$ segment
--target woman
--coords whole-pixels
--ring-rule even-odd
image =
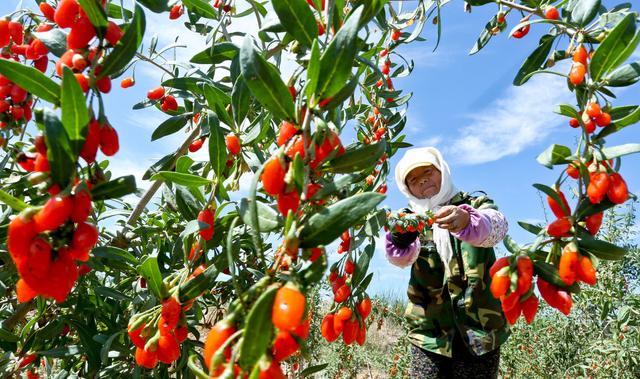
[[[509,336],[509,328],[502,312],[500,302],[491,295],[489,269],[496,259],[493,248],[505,236],[508,228],[506,219],[486,196],[473,196],[457,190],[452,181],[449,168],[438,149],[428,147],[408,150],[395,168],[395,178],[400,191],[408,198],[410,207],[406,212],[423,213],[428,210],[434,212],[434,224],[421,232],[388,233],[386,237],[386,256],[392,264],[402,267],[412,266],[408,291],[409,303],[406,313],[411,328],[409,337],[412,344],[412,378],[496,378],[499,364],[499,347]]]

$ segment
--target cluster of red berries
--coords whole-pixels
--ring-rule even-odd
[[[522,314],[529,325],[534,319],[538,309],[539,302],[536,296],[533,292],[532,282],[533,274],[533,263],[529,257],[525,255],[513,256],[499,258],[490,269],[491,283],[490,290],[495,298],[500,299],[503,311],[508,322],[513,325]],[[516,286],[512,285],[512,275],[517,277]]]
[[[91,197],[87,187],[75,185],[73,194],[56,196],[49,199],[41,209],[29,208],[19,214],[10,222],[8,232],[8,249],[20,276],[17,286],[18,301],[25,302],[39,295],[54,299],[58,302],[64,301],[78,278],[79,273],[76,261],[85,262],[89,259],[89,253],[98,241],[98,231],[95,226],[86,222],[92,208]]]
[[[185,312],[190,308],[191,303],[181,305],[177,298],[172,296],[162,301],[158,316],[158,309],[132,320],[128,328],[128,335],[136,347],[135,357],[137,365],[150,369],[154,368],[159,361],[166,364],[170,364],[176,361],[180,356],[180,344],[186,340],[188,335]],[[157,323],[152,322],[157,319]]]
[[[341,306],[334,312],[328,313],[323,319],[321,325],[321,333],[327,342],[335,342],[341,334],[345,345],[350,345],[354,342],[361,346],[366,342],[367,325],[366,320],[370,314],[372,309],[372,304],[370,298],[366,297],[356,303],[353,309],[346,305]]]
[[[434,216],[432,212],[427,210],[425,214],[410,213],[406,213],[402,211],[391,211],[386,213],[386,223],[384,227],[384,231],[394,231],[402,233],[409,232],[422,232],[424,228],[432,225],[434,221]]]
[[[149,90],[147,94],[147,98],[152,101],[160,101],[160,107],[165,113],[170,111],[175,112],[178,110],[178,105],[177,101],[174,96],[170,95],[165,95],[165,89],[161,86],[160,86],[153,89]]]

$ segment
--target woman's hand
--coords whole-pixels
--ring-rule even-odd
[[[465,229],[469,223],[470,219],[470,216],[468,212],[456,206],[450,205],[441,208],[434,216],[434,222],[437,223],[440,228],[446,229],[453,233],[458,233]]]

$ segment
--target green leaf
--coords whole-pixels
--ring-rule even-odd
[[[537,47],[525,61],[514,79],[513,83],[515,86],[519,86],[527,82],[531,76],[529,74],[541,68],[546,61],[556,37],[548,34],[541,37],[539,46]]]
[[[524,229],[529,232],[537,235],[538,234],[543,230],[543,228],[539,226],[535,225],[522,221],[518,221],[518,224]]]
[[[181,173],[169,171],[161,171],[152,176],[150,180],[160,180],[160,179],[188,187],[194,187],[206,185],[211,184],[211,180],[196,175],[190,174]]]
[[[329,161],[327,165],[328,170],[335,173],[348,173],[362,170],[371,167],[377,163],[386,150],[386,143],[384,139],[380,141],[380,142],[363,146],[357,149],[348,150],[343,154]]]
[[[590,62],[589,67],[591,77],[596,83],[606,73],[614,69],[624,62],[633,52],[640,41],[640,34],[635,34],[636,28],[635,22],[636,13],[630,13],[622,19],[611,31],[596,50]]]
[[[61,104],[62,124],[66,131],[69,138],[70,146],[75,158],[81,151],[85,141],[87,126],[90,120],[84,94],[72,71],[64,65],[63,72]]]
[[[552,170],[553,165],[564,164],[571,162],[566,158],[572,155],[571,150],[567,147],[562,145],[554,144],[548,148],[537,157],[537,161],[542,165]]]
[[[135,192],[136,188],[135,178],[132,174],[127,176],[123,176],[111,181],[94,186],[91,190],[92,201],[100,201],[110,199],[119,198],[132,193]]]
[[[177,132],[183,128],[187,123],[193,114],[192,113],[180,114],[182,115],[173,116],[163,122],[156,128],[152,134],[151,140],[154,141]]]
[[[199,296],[203,292],[211,288],[219,274],[219,271],[214,264],[211,264],[200,274],[194,278],[187,281],[180,286],[179,291],[179,301],[182,303],[192,300]]]
[[[376,193],[361,193],[337,202],[313,215],[302,227],[299,233],[300,243],[300,248],[306,248],[329,244],[344,232],[348,227],[353,225],[375,208],[386,196]]]
[[[327,368],[329,364],[328,363],[324,363],[322,364],[316,365],[308,367],[301,372],[300,375],[301,378],[305,378],[322,371]]]
[[[360,5],[364,5],[364,10],[363,10],[359,20],[359,27],[364,27],[371,20],[379,14],[384,14],[384,7],[390,0],[356,0],[352,1],[352,9],[356,10]],[[352,14],[354,11],[352,10]],[[420,22],[420,20],[417,21]]]
[[[93,256],[101,258],[107,260],[115,261],[124,263],[130,266],[137,265],[138,261],[132,254],[125,250],[112,246],[101,246],[93,249],[92,252]]]
[[[210,47],[198,53],[191,58],[190,62],[197,64],[218,64],[228,60],[235,58],[239,51],[239,48],[234,44],[230,42],[224,42],[220,43],[217,43]]]
[[[144,180],[149,180],[152,176],[158,172],[162,171],[166,171],[170,170],[173,165],[175,161],[176,153],[173,152],[166,155],[153,164],[145,173],[142,178]]]
[[[319,41],[315,40],[312,45],[310,55],[307,72],[307,82],[305,87],[304,92],[308,98],[311,98],[315,91],[317,87],[319,79],[320,67],[320,56],[321,58],[318,42]]]
[[[560,278],[558,271],[556,267],[548,263],[542,261],[534,260],[534,272],[540,276],[544,280],[556,286],[573,293],[578,293],[580,290],[579,284],[575,283],[568,287],[565,282]]]
[[[274,0],[271,3],[275,12],[280,20],[281,24],[289,34],[290,34],[303,45],[309,47],[318,36],[318,29],[315,17],[308,3],[304,0]]]
[[[127,19],[133,17],[133,13],[130,11],[121,7],[118,5],[111,3],[109,3],[107,11],[108,15],[110,18],[121,19],[123,18],[123,13]],[[143,2],[138,1],[141,3]]]
[[[208,147],[209,151],[209,157],[212,168],[217,178],[223,178],[228,157],[226,148],[225,137],[219,123],[219,121],[215,114],[211,112],[207,112],[206,119],[202,122],[207,122],[210,130]]]
[[[623,87],[632,85],[640,80],[640,62],[634,62],[620,67],[609,74],[604,80],[605,86],[618,87]]]
[[[354,183],[363,181],[367,174],[349,174],[340,177],[325,184],[323,186],[315,195],[311,200],[318,200],[334,194],[343,189]]]
[[[62,125],[56,114],[46,108],[43,113],[43,120],[45,127],[45,137],[47,148],[47,154],[51,169],[51,174],[54,182],[59,184],[62,189],[70,182],[72,176],[75,172],[75,162],[74,155],[71,150],[69,138],[66,131]]]
[[[271,287],[261,295],[250,310],[245,323],[245,330],[240,347],[239,364],[241,368],[246,370],[256,364],[256,363],[268,348],[273,338],[274,330],[271,318],[273,304],[278,287]]]
[[[95,0],[78,0],[79,4],[82,8],[90,20],[93,26],[100,28],[107,28],[108,24],[107,16],[103,7]]]
[[[203,17],[211,19],[216,19],[217,15],[215,10],[211,4],[203,0],[183,0],[183,4],[192,12]]]
[[[323,105],[322,110],[330,110],[341,105],[345,101],[353,94],[359,83],[359,76],[354,75],[350,81],[344,86],[332,97],[330,101]]]
[[[510,235],[506,235],[503,241],[504,246],[506,247],[509,252],[515,255],[519,254],[522,249],[513,239]]]
[[[251,100],[249,88],[247,86],[242,75],[239,75],[232,89],[231,100],[233,114],[236,124],[241,125],[248,113]]]
[[[19,212],[27,208],[29,205],[21,200],[17,198],[2,190],[0,190],[0,202],[5,204],[12,208],[14,210]]]
[[[125,331],[121,330],[111,335],[104,344],[101,349],[100,354],[101,362],[103,362],[103,364],[106,364],[108,360],[108,355],[111,350],[111,346],[112,346],[114,340],[121,335]]]
[[[621,130],[627,126],[632,125],[640,121],[640,106],[623,106],[612,108],[609,112],[612,118],[612,123],[601,130],[595,138],[600,139]]]
[[[591,22],[597,15],[599,9],[601,5],[601,0],[582,0],[577,2],[571,12],[571,21],[579,25],[580,26],[584,26]]]
[[[600,203],[596,204],[592,204],[586,197],[578,206],[576,210],[577,218],[581,219],[588,216],[605,211],[616,206],[617,205],[613,203],[607,198],[603,199]]]
[[[137,0],[137,3],[141,4],[145,7],[153,12],[157,13],[161,13],[167,11],[168,9],[168,2],[165,0]]]
[[[203,85],[203,93],[208,105],[211,110],[215,111],[216,115],[220,121],[229,126],[233,128],[234,123],[226,108],[231,102],[231,97],[227,94],[218,88],[208,84]]]
[[[492,29],[497,26],[497,15],[494,15],[487,23],[484,28],[473,47],[470,51],[468,55],[474,55],[487,45],[490,40],[493,36]]]
[[[581,236],[582,238],[578,240],[578,246],[581,251],[583,250],[588,252],[603,260],[622,260],[627,252],[627,249],[602,240],[599,240],[586,235],[586,233]]]
[[[50,52],[57,57],[61,57],[67,50],[67,34],[60,29],[55,28],[49,31],[43,32],[35,32],[31,34],[42,42],[43,42]]]
[[[176,78],[172,78],[165,81],[160,84],[164,87],[169,87],[189,91],[195,94],[201,94],[202,92],[201,86],[205,79],[196,77],[178,77]]]
[[[254,97],[277,118],[291,121],[295,121],[295,112],[293,100],[287,87],[282,80],[276,67],[267,62],[257,51],[253,45],[253,39],[248,35],[244,40],[240,53],[240,62],[242,73],[246,83]]]
[[[568,117],[580,119],[580,115],[576,109],[572,106],[568,104],[561,104],[556,107],[558,108],[554,109],[555,114],[556,113]]]
[[[239,213],[244,223],[257,230],[260,232],[270,232],[276,229],[282,225],[282,219],[279,215],[279,213],[269,206],[259,201],[256,202],[258,215],[258,226],[254,225],[252,221],[249,204],[250,200],[246,198],[242,198],[240,202]]]
[[[92,288],[96,294],[104,297],[113,299],[117,301],[131,301],[132,299],[121,292],[109,287],[101,286],[96,286]]]
[[[169,295],[166,288],[161,275],[157,260],[157,256],[148,256],[143,262],[138,269],[139,274],[147,281],[147,286],[150,291],[160,300],[165,299]]]
[[[8,79],[21,87],[27,91],[47,102],[58,105],[60,101],[60,87],[57,83],[35,68],[9,59],[0,59],[0,73]]]
[[[350,16],[335,36],[320,58],[319,78],[323,78],[318,83],[315,92],[318,96],[317,100],[330,98],[341,89],[346,81],[350,78],[352,69],[357,53],[357,36],[359,28],[359,21],[363,11],[363,6],[356,9]]]
[[[620,157],[625,155],[634,154],[640,152],[640,144],[634,143],[620,145],[612,147],[606,147],[602,149],[602,153],[603,153],[606,159],[610,159]]]
[[[123,36],[110,53],[105,59],[100,72],[98,79],[108,76],[120,71],[127,66],[136,54],[137,50],[141,43],[144,35],[146,22],[144,12],[140,6],[136,5],[134,16],[131,22],[127,28]],[[143,1],[139,3],[146,5]],[[166,7],[166,2],[164,6]]]

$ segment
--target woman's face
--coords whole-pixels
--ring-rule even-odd
[[[412,195],[420,199],[430,198],[439,193],[441,185],[441,172],[433,166],[422,166],[411,170],[405,179],[405,181]]]

